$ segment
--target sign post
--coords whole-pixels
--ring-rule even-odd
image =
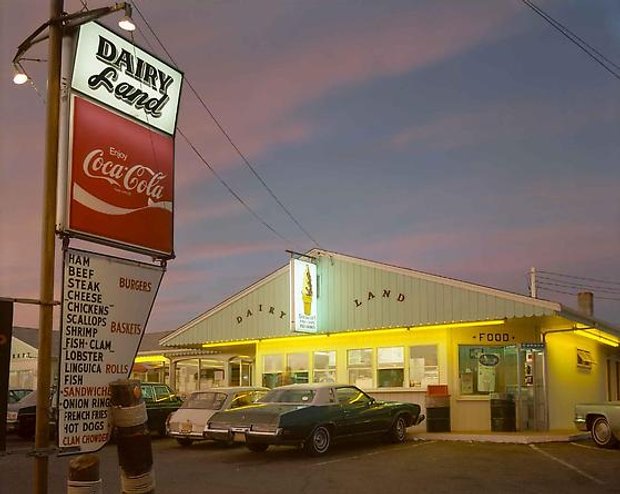
[[[0,300],[0,424],[6,424],[9,383],[12,332],[13,320],[13,300]],[[0,426],[0,454],[6,450],[6,426]]]

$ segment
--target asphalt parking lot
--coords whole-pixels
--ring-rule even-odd
[[[171,439],[153,439],[152,446],[158,493],[278,494],[307,493],[456,493],[500,492],[505,493],[620,493],[620,450],[601,450],[589,441],[530,444],[514,444],[420,440],[411,437],[405,444],[393,445],[378,441],[338,445],[325,457],[309,458],[300,450],[282,447],[273,447],[261,454],[249,452],[242,446],[225,447],[211,442],[196,443],[191,448],[181,448]],[[0,456],[0,494],[32,493],[33,459],[27,455],[33,444],[10,438],[7,445],[7,453]],[[99,453],[104,493],[119,493],[120,487],[116,447],[110,444]],[[49,460],[49,494],[65,494],[69,457],[59,457],[52,455]]]

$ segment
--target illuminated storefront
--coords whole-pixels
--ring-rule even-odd
[[[161,346],[168,349],[193,349],[220,363],[220,385],[239,383],[239,375],[245,376],[244,384],[262,384],[270,387],[295,382],[346,382],[355,384],[379,398],[416,402],[427,408],[431,389],[448,389],[444,399],[451,431],[571,429],[574,402],[620,399],[620,329],[552,302],[407,269],[315,249],[245,289],[160,340]],[[218,369],[212,362],[208,368]]]

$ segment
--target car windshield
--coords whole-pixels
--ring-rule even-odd
[[[315,395],[315,391],[311,389],[279,389],[277,388],[272,390],[266,395],[257,401],[264,403],[280,403],[303,404],[308,404],[312,402]]]
[[[37,402],[37,395],[36,390],[26,395],[26,396],[19,400],[18,404],[24,407],[29,406],[36,406]]]
[[[226,393],[208,391],[210,392],[200,392],[191,394],[189,398],[182,404],[181,408],[205,409],[216,410],[220,410],[227,397]]]

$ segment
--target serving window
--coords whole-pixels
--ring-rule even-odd
[[[368,349],[352,349],[347,351],[347,363],[349,382],[361,388],[372,388],[373,384],[372,353],[373,355],[372,349],[366,348]]]
[[[287,364],[286,371],[283,378],[284,384],[301,383],[309,383],[309,360],[308,353],[293,353],[287,354]]]
[[[263,356],[263,364],[262,385],[271,388],[275,387],[281,384],[283,371],[283,357],[280,353],[276,355],[267,355]]]
[[[336,351],[317,351],[313,353],[313,382],[337,382],[336,369]]]
[[[460,391],[461,395],[488,395],[492,393],[503,393],[507,392],[505,374],[507,365],[505,351],[504,347],[460,345],[459,348],[459,365]]]
[[[426,390],[429,385],[435,385],[439,384],[439,370],[437,345],[421,345],[409,347],[409,387],[418,390]]]
[[[384,387],[404,387],[404,347],[385,347],[377,349],[377,385],[379,388]]]

